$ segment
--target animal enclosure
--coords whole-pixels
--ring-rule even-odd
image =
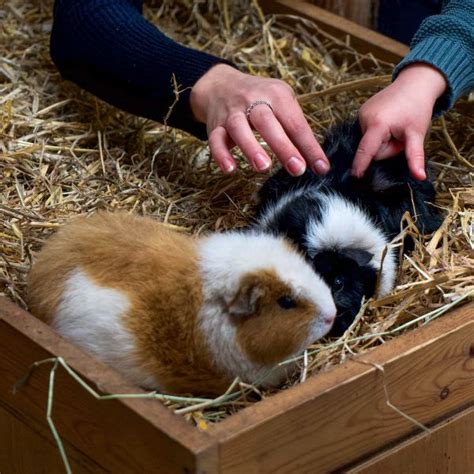
[[[337,345],[332,341],[313,345],[295,378],[278,394],[242,390],[242,397],[180,415],[172,412],[190,405],[133,398],[97,400],[60,367],[55,374],[52,415],[73,472],[326,472],[343,469],[352,472],[386,472],[392,466],[410,466],[418,458],[419,470],[457,466],[456,472],[474,470],[472,418],[474,399],[474,329],[472,225],[474,200],[472,185],[473,102],[463,99],[444,121],[436,121],[426,148],[436,174],[440,205],[448,217],[439,233],[426,239],[416,235],[418,244],[410,260],[404,260],[396,291],[379,302],[369,302],[354,333]],[[12,388],[26,374],[32,362],[61,356],[72,370],[101,393],[140,393],[114,372],[58,336],[26,311],[24,282],[33,254],[53,231],[69,217],[102,209],[121,209],[153,216],[179,231],[196,233],[243,226],[252,220],[254,205],[251,197],[264,177],[255,177],[243,162],[238,176],[224,178],[210,161],[204,143],[177,131],[121,113],[62,82],[49,59],[47,46],[52,4],[10,1],[2,8],[3,24],[0,107],[0,196],[0,253],[0,352],[0,472],[36,473],[38,464],[49,472],[61,472],[64,466],[46,417],[51,365],[43,365],[34,370],[27,382],[13,394]],[[211,12],[187,8],[184,1],[149,5],[146,15],[182,42],[228,57],[246,71],[282,78],[293,86],[311,124],[320,137],[328,126],[354,112],[361,103],[390,81],[391,64],[406,53],[406,47],[302,1],[262,1],[263,12],[253,3],[217,2]]]

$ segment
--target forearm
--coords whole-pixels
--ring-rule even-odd
[[[206,138],[205,126],[194,119],[189,102],[190,90],[200,77],[221,59],[185,47],[174,42],[141,16],[141,2],[137,0],[56,0],[53,29],[51,37],[51,56],[63,76],[110,103],[129,112],[162,122],[174,103],[173,110],[167,122],[171,126],[183,129],[201,138]],[[174,77],[180,89],[179,100],[175,105]]]
[[[473,24],[474,12],[474,0],[452,0],[444,6],[441,14],[429,17],[423,22],[413,39],[410,52],[395,69],[393,78],[397,78],[400,72],[413,63],[426,63],[437,69],[445,77],[447,84],[446,90],[437,101],[434,108],[434,116],[438,115],[449,109],[460,96],[468,92],[474,88],[474,28]]]

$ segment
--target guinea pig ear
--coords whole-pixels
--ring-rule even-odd
[[[228,306],[228,311],[230,315],[240,317],[250,316],[255,313],[258,301],[264,294],[264,290],[256,281],[247,281],[249,282],[244,282],[233,299]]]
[[[365,266],[371,261],[374,256],[374,254],[365,250],[359,249],[349,248],[345,249],[341,252],[344,256],[353,260],[360,266]]]

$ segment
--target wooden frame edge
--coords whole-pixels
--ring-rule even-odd
[[[118,373],[60,336],[50,327],[26,311],[22,309],[6,297],[0,295],[0,322],[4,322],[39,345],[53,356],[62,356],[67,364],[85,380],[94,386],[100,387],[100,391],[108,393],[145,393],[140,387],[133,386]],[[195,458],[207,457],[207,453],[214,444],[214,440],[206,433],[199,430],[187,422],[180,416],[174,414],[159,402],[150,406],[149,400],[129,399],[118,399],[117,402],[125,406],[168,436],[172,440],[194,454]],[[25,373],[29,369],[25,366]]]
[[[210,428],[209,433],[221,441],[234,437],[260,424],[322,395],[336,387],[349,384],[356,379],[366,374],[377,370],[372,364],[377,364],[383,367],[395,360],[407,355],[425,345],[430,344],[452,332],[461,331],[468,326],[474,326],[474,302],[470,302],[450,312],[448,316],[442,317],[427,325],[402,335],[383,344],[340,365],[331,368],[327,371],[314,375],[303,383],[274,395],[242,410]],[[471,350],[474,354],[474,342]]]
[[[371,472],[371,468],[376,468],[372,472],[381,472],[379,466],[376,465],[380,462],[386,462],[388,458],[395,457],[397,453],[410,448],[430,437],[431,439],[441,434],[447,428],[451,425],[469,418],[474,420],[474,401],[470,405],[454,414],[448,416],[434,425],[432,429],[431,433],[420,433],[392,446],[382,450],[369,458],[343,469],[343,472],[350,474],[357,474]],[[472,437],[474,441],[474,430]],[[446,453],[441,454],[446,455]]]
[[[400,61],[409,51],[409,47],[406,45],[374,31],[359,25],[352,21],[342,17],[302,0],[259,0],[259,3],[265,13],[275,13],[294,14],[313,21],[329,33],[337,36],[344,35],[350,35],[353,41],[353,46],[359,51],[363,53],[371,53],[376,57],[383,60],[396,63]]]

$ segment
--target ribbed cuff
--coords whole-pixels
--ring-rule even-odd
[[[190,97],[192,88],[200,78],[214,66],[218,64],[226,64],[235,67],[233,63],[206,53],[183,46],[178,43],[174,43],[173,48],[173,54],[176,59],[176,71],[175,78],[180,92],[178,101],[172,106],[172,111],[168,119],[167,124],[174,128],[178,128],[192,134],[202,140],[207,140],[207,134],[206,125],[196,121],[193,115],[190,103]]]
[[[465,93],[468,93],[474,82],[474,67],[470,61],[469,56],[459,43],[444,38],[436,37],[430,37],[425,40],[417,44],[410,52],[396,67],[393,74],[394,81],[403,68],[411,64],[418,62],[428,64],[434,67],[443,74],[448,83],[448,87],[445,93],[436,101],[433,112],[433,117],[437,117],[450,109],[458,98]]]
[[[142,1],[135,0],[57,0],[51,40],[51,55],[62,75],[106,101],[128,112],[148,118],[188,132],[203,140],[207,139],[206,125],[196,121],[191,110],[190,101],[191,88],[214,65],[222,63],[233,66],[229,61],[186,47],[172,40],[144,18],[140,13]],[[179,92],[177,102],[174,90],[173,75]]]

